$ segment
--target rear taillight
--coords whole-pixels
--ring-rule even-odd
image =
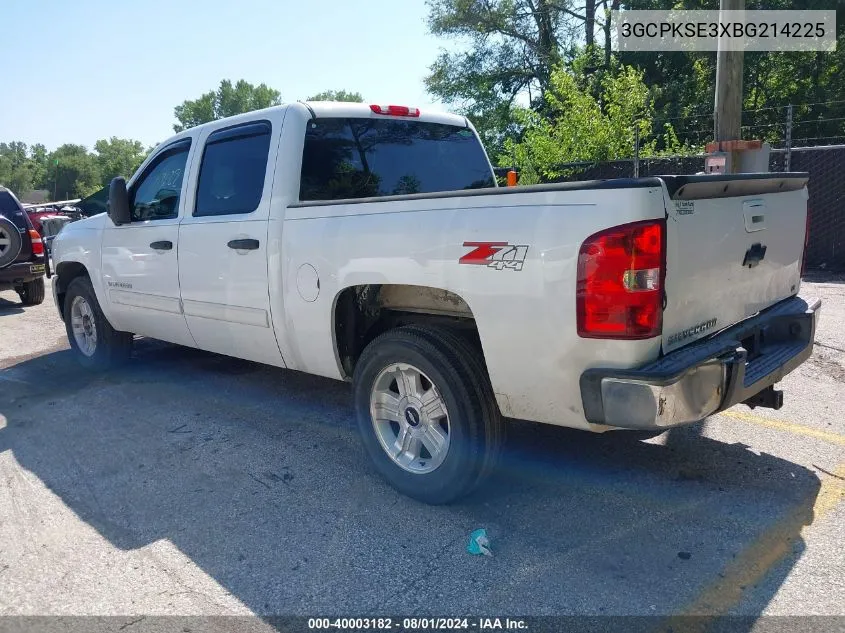
[[[40,235],[37,230],[32,229],[28,231],[31,241],[32,251],[33,255],[44,255],[44,246]]]
[[[662,328],[662,301],[665,270],[665,222],[661,220],[631,223],[606,230],[589,237],[582,245],[579,252],[576,300],[578,335],[587,338],[644,339],[660,335]]]
[[[410,108],[406,106],[389,105],[385,106],[379,105],[370,105],[371,111],[377,114],[407,117],[420,117],[420,110],[416,108]]]
[[[804,247],[802,252],[801,269],[801,276],[803,277],[805,273],[806,269],[806,263],[807,249],[809,240],[810,220],[810,209],[808,203],[805,224],[805,228]]]

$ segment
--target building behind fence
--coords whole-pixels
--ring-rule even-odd
[[[789,172],[808,172],[810,176],[809,185],[810,233],[807,255],[808,268],[845,269],[845,145],[782,148],[772,150],[770,158],[770,172]],[[616,178],[657,176],[667,174],[693,174],[704,171],[704,155],[622,159],[593,164],[589,163],[571,163],[558,166],[565,176],[549,181],[554,182]]]

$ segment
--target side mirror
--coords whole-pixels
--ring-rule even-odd
[[[122,177],[114,177],[111,182],[109,187],[108,216],[116,226],[131,223],[131,218],[129,204],[129,198],[125,179]]]

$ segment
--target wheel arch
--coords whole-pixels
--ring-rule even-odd
[[[74,261],[64,261],[56,265],[53,282],[55,289],[57,304],[62,320],[64,320],[64,312],[63,307],[68,287],[73,280],[80,277],[85,277],[91,280],[90,273],[84,264]]]
[[[344,287],[334,297],[331,320],[333,345],[341,375],[347,379],[351,378],[362,351],[375,338],[388,330],[412,324],[445,327],[462,332],[472,344],[477,345],[483,358],[483,349],[474,315],[467,301],[455,292],[438,287],[400,284],[358,284]]]

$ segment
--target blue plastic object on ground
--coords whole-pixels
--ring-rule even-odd
[[[478,555],[493,556],[492,551],[489,549],[490,541],[484,528],[480,528],[473,531],[470,535],[469,543],[466,550],[471,554]]]

